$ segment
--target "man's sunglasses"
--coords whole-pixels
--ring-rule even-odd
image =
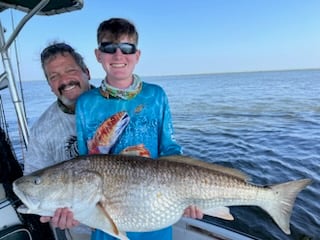
[[[99,50],[104,53],[114,54],[116,52],[117,48],[119,48],[123,54],[132,54],[136,53],[137,49],[135,45],[130,43],[119,43],[105,42],[101,42],[99,46]]]

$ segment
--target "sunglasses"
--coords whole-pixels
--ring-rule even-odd
[[[136,53],[137,49],[135,45],[130,43],[119,43],[105,42],[101,42],[99,46],[99,50],[104,53],[114,54],[116,52],[117,48],[119,48],[123,54],[132,54]]]

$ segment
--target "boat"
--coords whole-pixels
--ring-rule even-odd
[[[1,160],[0,165],[1,169],[0,198],[0,240],[5,240],[14,239],[18,240],[45,239],[56,239],[48,224],[40,224],[38,215],[25,215],[19,214],[16,210],[21,203],[14,194],[11,187],[11,183],[17,178],[22,175],[22,167],[17,160],[9,135],[1,100],[0,97],[1,135]],[[16,9],[26,13],[12,33],[7,41],[4,35],[5,29],[0,22],[0,48],[4,71],[0,76],[0,90],[9,88],[12,102],[14,106],[17,118],[17,122],[23,139],[24,149],[28,144],[29,130],[23,101],[17,87],[17,80],[14,73],[11,60],[8,53],[10,47],[26,23],[35,15],[48,15],[63,14],[70,11],[81,10],[84,4],[82,0],[61,0],[57,1],[51,0],[0,0],[0,13],[8,9]],[[179,222],[174,225],[173,230],[173,236],[174,240],[179,240],[186,239],[191,240],[234,239],[243,240],[258,239],[231,228],[228,228],[220,224],[187,218],[182,218]]]

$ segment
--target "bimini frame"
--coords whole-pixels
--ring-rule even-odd
[[[22,18],[17,26],[12,33],[8,40],[6,41],[4,36],[5,30],[2,25],[0,19],[0,49],[4,72],[0,74],[0,86],[3,88],[8,86],[10,91],[11,99],[14,105],[17,116],[19,126],[22,133],[23,139],[26,147],[28,144],[29,132],[26,118],[26,114],[24,108],[23,103],[18,93],[16,85],[16,81],[8,51],[11,45],[16,38],[23,27],[34,15],[51,15],[58,14],[80,9],[83,7],[83,0],[12,0],[0,0],[0,12],[4,11],[5,9],[12,8],[20,10],[26,12],[26,15]]]

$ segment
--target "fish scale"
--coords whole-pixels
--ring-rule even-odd
[[[179,206],[172,194],[167,194],[170,192],[169,185],[166,178],[162,177],[164,172],[162,171],[155,171],[155,169],[148,167],[144,161],[140,167],[140,162],[131,161],[127,164],[124,159],[119,156],[119,161],[113,166],[108,165],[108,169],[105,172],[105,181],[108,182],[108,187],[105,188],[109,198],[116,202],[114,203],[110,202],[108,205],[109,214],[114,216],[114,220],[119,228],[125,228],[135,232],[136,226],[140,226],[144,232],[160,225],[164,226],[168,226],[178,213],[180,217],[186,205],[184,204]],[[130,184],[130,189],[117,196],[113,196],[112,193],[120,193],[115,190],[114,191],[112,186],[115,186],[114,181],[119,181],[119,176],[123,175],[127,176],[124,185]],[[142,202],[139,200],[144,200],[144,205],[134,204],[137,202]],[[114,177],[114,173],[121,169],[121,173],[117,173],[117,177]],[[145,171],[154,172],[150,174],[144,174],[147,172]],[[131,168],[136,169],[136,171],[132,172]],[[123,206],[123,202],[129,203]],[[162,190],[167,186],[167,190]],[[119,208],[123,210],[119,212]],[[160,189],[159,186],[163,186]],[[146,214],[148,212],[151,214]]]
[[[38,171],[17,180],[13,184],[15,193],[27,207],[19,208],[19,212],[38,214],[49,216],[58,208],[67,206],[73,211],[75,219],[91,227],[100,229],[120,239],[126,239],[122,232],[129,231],[136,232],[151,231],[163,228],[173,224],[178,221],[187,207],[194,204],[203,209],[206,214],[231,219],[230,214],[223,209],[218,211],[217,207],[248,205],[258,206],[265,210],[285,233],[290,234],[289,222],[294,202],[298,193],[312,181],[308,179],[298,180],[266,187],[261,187],[247,182],[249,178],[237,170],[205,162],[185,156],[171,156],[154,159],[135,156],[99,154],[93,155],[81,156]]]

